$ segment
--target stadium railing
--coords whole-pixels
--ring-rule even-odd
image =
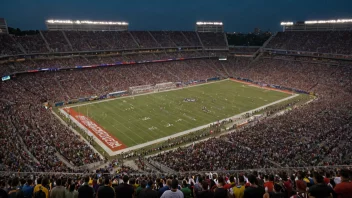
[[[300,171],[309,171],[313,170],[318,171],[336,171],[342,169],[351,169],[352,165],[334,165],[332,166],[316,166],[294,167],[289,167],[267,168],[246,169],[240,170],[220,170],[198,171],[176,172],[167,172],[155,173],[157,172],[150,173],[157,176],[161,176],[169,174],[170,175],[200,175],[217,174],[221,175],[236,174],[236,175],[246,173],[251,173],[255,171],[259,173],[275,173],[286,172],[287,174],[294,173]],[[20,172],[0,171],[0,176],[18,176],[41,175],[89,175],[94,173],[92,172],[73,173],[63,172]],[[131,176],[138,175],[144,175],[148,173],[144,172],[136,172],[132,173],[126,173]],[[124,174],[122,173],[104,173],[104,175],[111,175],[111,176]]]

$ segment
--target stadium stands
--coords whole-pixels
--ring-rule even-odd
[[[352,166],[352,137],[351,131],[352,115],[352,62],[347,60],[319,59],[308,57],[263,54],[253,61],[249,58],[229,56],[227,62],[208,58],[179,61],[128,65],[100,68],[22,74],[0,84],[0,147],[2,151],[0,155],[0,170],[20,172],[58,172],[62,174],[76,171],[71,166],[79,168],[84,165],[103,161],[98,153],[68,127],[63,124],[48,110],[44,108],[43,102],[66,101],[86,96],[99,95],[121,90],[126,90],[130,87],[168,82],[187,82],[215,77],[241,77],[264,83],[274,84],[312,92],[317,95],[317,99],[302,107],[296,108],[281,116],[267,118],[256,124],[218,138],[212,138],[200,143],[162,153],[144,160],[145,156],[157,150],[161,151],[186,142],[190,143],[203,137],[208,137],[208,133],[193,137],[183,137],[158,148],[123,154],[124,159],[134,158],[139,168],[149,172],[162,170],[161,166],[176,171],[180,180],[193,176],[206,178],[205,172],[219,172],[218,176],[230,178],[231,170],[244,170],[235,172],[237,183],[241,174],[248,178],[253,172],[247,169],[273,168],[254,175],[262,179],[264,174],[277,174],[275,181],[280,184],[280,179],[291,181],[292,189],[299,190],[295,177],[300,180],[316,170],[332,180],[339,176],[336,168],[309,169],[309,174],[306,167],[345,165]],[[227,48],[224,34],[187,32],[145,32],[51,32],[43,31],[42,34],[23,36],[0,35],[0,55],[12,55],[28,53],[83,51],[190,46]],[[112,63],[127,61],[157,60],[180,57],[228,56],[225,52],[202,51],[176,52],[162,52],[100,56],[77,55],[62,57],[43,56],[19,61],[8,60],[0,63],[0,75],[40,68],[69,68],[77,66]],[[350,42],[352,37],[351,32],[327,32],[287,32],[277,34],[267,46],[269,48],[340,54],[351,54]],[[124,166],[117,173],[132,175],[140,171]],[[156,181],[158,176],[151,174],[133,178],[138,181],[147,180]],[[109,162],[109,170],[99,169],[97,173],[111,172],[117,161]],[[144,168],[151,160],[160,165],[149,170]],[[82,178],[66,175],[73,182],[77,182]],[[12,177],[5,173],[6,183]],[[111,174],[110,179],[115,180],[117,174]],[[58,178],[49,174],[53,182]],[[244,52],[252,53],[252,49]]]
[[[0,56],[22,54],[33,54],[53,52],[54,53],[60,52],[83,51],[115,50],[124,49],[146,48],[175,47],[202,47],[201,43],[198,36],[198,33],[194,32],[168,31],[144,31],[102,32],[80,31],[43,31],[33,35],[18,36],[4,35],[0,35]],[[201,39],[204,39],[204,46],[212,48],[226,48],[225,37],[223,33],[199,33]]]
[[[44,36],[44,37],[48,43],[50,48],[52,51],[53,52],[68,52],[73,50],[65,38],[64,33],[61,31],[44,31],[42,32]]]
[[[43,53],[47,53],[49,52],[47,47],[43,39],[39,33],[38,34],[32,35],[26,36],[28,35],[22,36],[15,36],[14,38],[17,43],[22,47],[27,54]]]
[[[209,46],[210,48],[215,47],[226,48],[227,46],[225,39],[224,33],[220,33],[206,32],[201,32],[203,33],[198,33],[203,45],[208,48]]]
[[[272,59],[268,56],[260,59],[254,64],[247,65],[249,61],[243,58],[239,59],[230,58],[227,62],[219,65],[217,61],[207,60],[195,60],[176,62],[126,66],[96,69],[55,72],[22,75],[12,81],[3,82],[1,87],[2,93],[6,93],[1,99],[15,103],[7,107],[16,115],[21,112],[21,117],[34,118],[30,123],[33,135],[40,135],[54,141],[46,143],[77,165],[83,164],[85,160],[74,161],[69,151],[63,150],[54,142],[63,142],[59,134],[63,134],[68,145],[77,146],[72,148],[81,148],[82,152],[86,150],[83,142],[76,138],[71,137],[72,133],[60,124],[57,124],[57,120],[41,106],[40,102],[65,100],[120,90],[126,90],[128,87],[163,82],[187,81],[212,77],[220,74],[225,76],[229,73],[258,81],[287,86],[314,92],[320,96],[318,100],[304,108],[295,110],[288,114],[257,125],[247,131],[230,135],[229,138],[235,140],[239,144],[250,148],[251,154],[245,155],[247,160],[252,160],[252,165],[246,163],[243,167],[236,163],[215,167],[204,167],[204,170],[210,170],[238,168],[258,168],[262,166],[271,167],[270,163],[266,164],[257,156],[264,154],[266,158],[283,166],[299,166],[337,164],[350,164],[348,150],[342,150],[349,146],[350,136],[347,132],[350,120],[347,113],[351,108],[351,103],[348,99],[351,95],[351,87],[346,85],[351,84],[351,68],[349,64],[344,62],[337,66],[329,65],[321,62],[278,59]],[[304,149],[300,152],[287,153],[297,160],[290,160],[284,157],[284,152],[276,153],[271,153],[260,148],[249,146],[260,144],[269,149],[283,150],[288,149],[279,144],[272,144],[281,141],[291,145],[295,149]],[[159,157],[155,159],[168,164],[177,170],[197,170],[184,161],[179,161],[189,169],[184,169],[175,163],[167,160],[179,160],[176,156],[172,158],[163,158]],[[304,152],[307,148],[301,145],[303,141],[305,145],[310,145],[309,149],[317,149],[315,153],[325,153],[320,156],[312,156]],[[39,64],[46,65],[53,65],[67,62],[65,58],[45,61]],[[224,141],[215,139],[204,146],[219,145],[219,152],[228,147],[226,143],[216,144],[211,142]],[[318,139],[324,140],[327,138],[334,141],[326,141],[323,148],[314,142]],[[294,145],[301,133],[308,139],[298,141],[299,145]],[[15,128],[19,130],[18,134],[22,135],[20,123],[13,122]],[[23,135],[25,144],[30,150],[32,143],[26,141],[27,137]],[[274,140],[270,133],[282,133]],[[92,151],[88,148],[88,153],[81,156],[89,156]],[[184,159],[189,159],[184,152],[178,152],[183,154]],[[82,58],[74,58],[71,62],[78,61]],[[346,144],[341,144],[340,139],[346,140]],[[26,111],[25,108],[36,109],[32,111]],[[45,131],[51,131],[51,134],[46,134]],[[55,135],[56,130],[62,131]],[[238,160],[243,159],[232,155]],[[33,156],[43,156],[37,153]],[[312,128],[316,129],[307,133]],[[327,109],[329,113],[323,113]],[[39,131],[33,130],[39,127]],[[213,163],[207,161],[208,165]],[[260,138],[256,136],[260,133]],[[26,99],[29,96],[31,100]],[[337,145],[339,141],[341,145]]]
[[[260,47],[254,47],[240,46],[236,46],[234,47],[230,47],[229,50],[230,53],[241,54],[253,54],[258,51]]]
[[[241,67],[236,73],[245,78],[252,79],[259,82],[263,82],[291,87],[313,92],[319,95],[319,99],[302,108],[296,109],[280,117],[269,119],[250,128],[227,136],[228,141],[212,139],[204,143],[196,144],[195,149],[181,148],[171,153],[166,153],[152,159],[165,164],[178,171],[247,169],[273,166],[282,167],[288,166],[292,167],[326,165],[351,164],[351,156],[345,149],[349,150],[352,137],[349,131],[351,120],[349,113],[352,109],[351,96],[351,74],[352,70],[351,63],[336,63],[339,65],[332,65],[310,59],[310,61],[294,61],[278,59],[263,58],[245,67]],[[226,158],[230,160],[223,160],[223,155],[230,153]],[[236,156],[239,149],[243,155]],[[246,163],[242,166],[245,157]],[[234,151],[229,150],[230,146]],[[203,163],[202,159],[207,159]]]
[[[289,31],[287,32],[279,32],[271,41],[267,46],[267,48],[304,51],[324,53],[339,54],[346,54],[350,55],[352,52],[350,47],[352,43],[352,31],[307,31],[309,32],[303,31]]]
[[[14,55],[20,53],[18,50],[17,45],[17,44],[13,38],[13,36],[6,34],[0,34],[0,56],[3,55]]]

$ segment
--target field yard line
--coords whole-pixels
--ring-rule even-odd
[[[215,124],[218,122],[213,122],[208,124],[191,129],[181,132],[165,137],[151,141],[137,145],[123,149],[116,151],[106,150],[107,153],[111,156],[119,154],[141,148],[154,144],[159,142],[168,140],[170,138],[174,138],[180,136],[199,130],[207,127],[211,124]],[[219,122],[221,122],[225,120],[236,118],[246,114],[249,113],[265,108],[290,99],[297,97],[300,94],[295,94],[290,96],[276,101],[260,107],[244,112],[241,113],[231,117],[220,120]],[[102,148],[106,148],[108,147],[104,147]]]
[[[112,118],[113,120],[117,122],[122,124],[123,127],[130,131],[134,134],[140,138],[145,141],[146,140],[142,137],[138,135],[139,134],[134,132],[134,131],[127,127],[122,123],[117,120],[113,117]],[[114,113],[114,112],[109,110],[109,107],[105,108],[105,105],[103,105],[104,110],[105,109],[108,109],[108,112],[112,112],[113,114],[123,118],[123,116],[121,116],[118,114]],[[126,136],[130,139],[135,143],[138,143],[134,141],[133,138],[132,138],[128,136]],[[113,124],[112,127],[113,127],[119,131],[118,127],[117,129]],[[111,124],[111,122],[107,121],[107,122]],[[129,121],[127,120],[127,122],[131,122]],[[126,135],[125,132],[124,134]],[[125,120],[124,118],[123,120]]]
[[[210,120],[207,118],[211,118],[211,120],[214,120],[214,117],[217,115],[211,114],[202,114],[204,115],[198,114],[198,117],[202,118],[200,119],[207,121],[205,120]],[[205,95],[209,98],[213,98],[209,93],[208,95],[206,91],[206,93],[199,90],[195,90],[192,92],[200,93],[197,95]],[[218,99],[220,98],[218,96],[216,99],[218,103],[216,104],[218,105],[222,105],[226,102],[224,102]],[[211,104],[211,105],[206,108],[211,107],[209,108],[214,107],[215,107],[214,104]]]
[[[186,87],[184,87],[173,89],[167,90],[156,92],[151,92],[145,93],[134,95],[120,97],[116,98],[106,99],[98,101],[83,103],[85,104],[70,105],[64,106],[67,107],[73,108],[79,106],[83,106],[97,103],[106,102],[113,100],[117,100],[126,98],[135,97],[141,96],[144,95],[152,94],[165,92],[178,90],[181,89],[187,89],[198,86],[202,86],[211,84],[215,83],[219,83],[224,81],[228,81],[231,79],[225,79],[221,80],[212,82],[209,82],[201,84],[194,85]]]
[[[138,129],[138,132],[142,131],[142,132],[146,130],[142,128],[141,130],[138,126],[139,131]],[[117,108],[120,110],[120,108],[118,106]],[[137,109],[142,109],[140,108],[134,108]],[[152,133],[154,134],[153,130]],[[143,139],[145,140],[144,137]],[[136,125],[135,124],[135,126],[136,126]]]
[[[156,134],[161,131],[161,133],[165,134],[164,133],[163,131],[158,128],[158,131],[152,132],[154,131],[150,131],[154,134]],[[142,110],[144,109],[143,108],[135,108],[136,111],[145,112],[147,111]],[[151,115],[155,115],[156,114],[150,113],[146,112],[148,113],[147,114]],[[159,124],[155,124],[159,126],[157,127],[163,126]],[[141,129],[141,131],[145,131],[145,129]],[[132,114],[137,114],[135,112]],[[144,125],[147,123],[142,124]]]
[[[170,116],[180,119],[180,118],[171,113],[170,112]],[[189,121],[185,120],[183,120],[187,123],[191,123]],[[182,123],[184,122],[181,122],[181,125],[185,126],[187,126]],[[151,105],[153,104],[157,104],[155,103],[151,103]],[[177,107],[174,108],[179,109]],[[154,115],[156,114],[151,114]],[[153,98],[153,95],[152,96]]]

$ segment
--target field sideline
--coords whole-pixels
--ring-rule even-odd
[[[290,94],[272,90],[265,89],[228,80],[175,90],[150,94],[126,97],[116,99],[83,104],[70,107],[72,111],[83,117],[91,120],[93,125],[100,127],[122,145],[118,150],[150,142],[158,139],[176,135],[179,133],[218,121],[274,102],[289,97]]]

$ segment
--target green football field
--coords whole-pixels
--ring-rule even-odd
[[[251,110],[290,96],[289,94],[264,89],[228,80],[206,84],[170,91],[117,99],[73,107],[74,110],[89,117],[96,122],[107,131],[129,147],[168,136],[204,125]]]

